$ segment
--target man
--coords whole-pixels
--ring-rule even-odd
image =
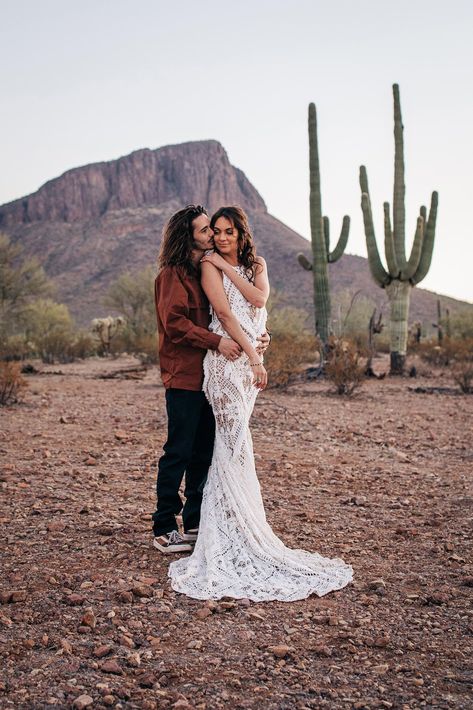
[[[161,375],[166,392],[166,407],[168,418],[168,435],[163,454],[158,463],[157,491],[158,505],[153,517],[154,547],[165,553],[191,551],[198,534],[203,485],[212,459],[215,431],[215,422],[211,408],[202,390],[203,378],[203,360],[207,349],[217,350],[227,359],[237,359],[241,353],[241,347],[231,339],[211,333],[208,329],[210,320],[209,303],[200,285],[200,261],[206,250],[213,248],[213,234],[205,207],[189,205],[173,215],[165,226],[159,259],[159,272],[155,282],[155,297],[158,325]],[[184,495],[186,500],[183,508],[179,490],[185,471],[186,475]],[[184,534],[179,534],[176,516],[182,511]],[[261,338],[264,347],[270,339],[267,335]]]

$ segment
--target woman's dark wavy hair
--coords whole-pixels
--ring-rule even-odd
[[[166,266],[181,266],[189,273],[195,273],[196,269],[192,262],[192,251],[194,247],[193,230],[192,221],[203,214],[208,215],[206,209],[201,205],[195,205],[191,204],[173,214],[164,227],[161,246],[158,258],[158,271]]]
[[[253,281],[257,272],[262,268],[256,261],[257,256],[255,247],[247,216],[243,209],[237,206],[223,206],[212,215],[210,223],[211,228],[213,231],[216,222],[220,217],[224,217],[230,221],[233,226],[238,232],[238,262],[245,267],[248,276]]]

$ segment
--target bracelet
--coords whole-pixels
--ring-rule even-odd
[[[253,364],[249,363],[250,367],[255,367],[261,365],[263,365],[263,362],[258,362]]]

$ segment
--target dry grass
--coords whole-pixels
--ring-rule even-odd
[[[22,396],[27,385],[25,378],[21,375],[21,365],[17,362],[0,362],[0,405],[7,406],[15,403],[21,400]]]

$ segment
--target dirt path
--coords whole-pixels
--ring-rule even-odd
[[[355,568],[355,582],[339,592],[290,604],[236,602],[202,603],[174,593],[166,580],[168,560],[151,547],[150,514],[154,509],[155,462],[165,437],[164,397],[156,369],[139,379],[96,379],[99,374],[132,365],[128,360],[90,362],[50,368],[64,373],[31,375],[24,404],[0,412],[2,566],[0,620],[0,644],[4,672],[0,685],[0,708],[143,708],[291,710],[309,708],[473,708],[473,566],[472,543],[473,396],[413,394],[407,381],[370,381],[352,401],[326,396],[327,384],[302,384],[284,393],[269,391],[259,397],[252,425],[259,474],[269,522],[288,545],[344,558]]]

